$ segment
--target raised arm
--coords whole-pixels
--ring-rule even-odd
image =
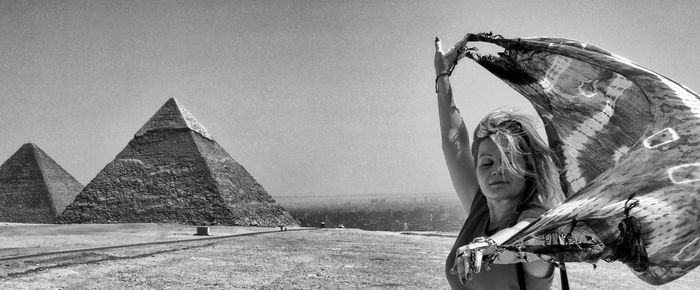
[[[460,113],[455,104],[449,80],[452,70],[459,59],[465,56],[467,36],[453,47],[443,52],[439,38],[435,38],[435,46],[436,50],[434,63],[436,72],[436,87],[443,151],[451,178],[457,194],[466,212],[469,213],[471,205],[478,188],[478,182],[476,176],[473,159],[469,147],[469,135]]]

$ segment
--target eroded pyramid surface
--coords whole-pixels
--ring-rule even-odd
[[[200,123],[175,99],[170,99],[135,135],[129,143],[84,189],[62,215],[63,221],[72,223],[145,222],[168,222],[194,224],[255,225],[264,226],[293,225],[297,222],[266,192],[264,188],[213,139]]]

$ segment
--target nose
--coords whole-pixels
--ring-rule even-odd
[[[491,171],[491,175],[493,176],[498,175],[502,175],[503,173],[503,167],[501,166],[497,166],[499,167],[495,168]]]

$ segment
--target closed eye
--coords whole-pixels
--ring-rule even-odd
[[[480,162],[481,166],[486,167],[488,167],[494,164],[494,161],[490,159],[486,158],[485,158]]]

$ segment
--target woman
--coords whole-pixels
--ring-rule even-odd
[[[469,151],[469,137],[464,123],[454,102],[449,81],[449,77],[458,60],[466,55],[466,37],[444,53],[437,37],[435,43],[436,88],[444,154],[455,189],[467,213],[468,217],[446,261],[446,275],[452,289],[546,289],[551,286],[554,266],[541,260],[511,264],[494,264],[489,271],[481,271],[484,250],[492,252],[496,245],[505,242],[508,238],[559,202],[560,191],[555,180],[556,171],[551,151],[535,131],[531,120],[526,116],[508,111],[496,111],[487,115],[475,130],[474,143]],[[499,258],[499,263],[506,261],[503,254]]]

